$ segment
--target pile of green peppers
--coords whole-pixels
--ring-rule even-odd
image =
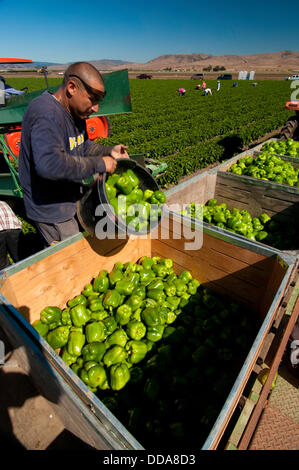
[[[264,180],[269,180],[277,183],[290,185],[291,186],[299,187],[299,168],[294,167],[291,162],[286,161],[276,155],[271,154],[269,151],[265,150],[255,158],[249,155],[239,159],[236,163],[231,166],[227,171],[235,174],[244,175]]]
[[[120,219],[132,230],[137,232],[146,231],[150,228],[150,222],[156,223],[162,215],[162,206],[166,201],[166,196],[162,191],[158,190],[154,191],[150,189],[142,190],[140,187],[140,182],[138,177],[131,168],[120,174],[116,173],[108,176],[105,184],[106,192],[109,202]]]
[[[297,249],[298,229],[298,222],[296,221],[288,225],[288,231],[286,234],[281,224],[272,218],[267,213],[263,213],[257,217],[252,217],[250,213],[246,209],[240,210],[236,208],[228,209],[227,204],[223,203],[218,204],[218,200],[212,197],[205,205],[201,204],[189,203],[181,213],[192,218],[202,220],[208,223],[216,226],[244,236],[252,240],[264,243],[279,249]]]
[[[34,328],[44,337],[54,350],[58,350],[62,358],[93,392],[106,389],[121,390],[130,380],[132,367],[143,360],[156,342],[162,339],[165,328],[176,320],[192,295],[196,294],[199,284],[186,269],[178,275],[174,273],[172,260],[156,256],[151,258],[144,256],[137,263],[131,262],[125,263],[117,262],[110,273],[104,269],[86,286],[80,294],[67,302],[67,307],[62,310],[55,306],[47,306],[40,312],[40,319],[33,323]]]
[[[281,155],[291,156],[297,158],[299,157],[299,142],[291,138],[288,138],[288,139],[280,141],[273,141],[267,142],[262,146],[261,150],[262,152],[267,151],[271,153],[273,153]]]
[[[136,364],[131,370],[131,380],[127,387],[119,391],[107,390],[98,393],[102,401],[145,448],[201,448],[220,412],[242,366],[259,328],[259,322],[254,315],[247,307],[200,286],[196,294],[191,296],[174,324],[167,325],[164,331],[162,340],[154,344],[142,364]]]

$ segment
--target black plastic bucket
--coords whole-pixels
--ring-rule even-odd
[[[90,187],[80,201],[77,202],[77,216],[83,228],[93,236],[100,238],[113,238],[114,233],[116,237],[120,235],[123,239],[126,233],[128,235],[132,234],[139,236],[147,234],[154,230],[160,224],[163,213],[163,207],[161,205],[162,213],[158,220],[150,223],[150,227],[146,230],[137,231],[129,226],[117,215],[109,201],[107,196],[105,184],[109,174],[102,173],[92,187]],[[139,188],[143,191],[147,189],[155,191],[160,189],[158,184],[149,171],[140,165],[135,161],[131,159],[119,159],[114,173],[121,174],[130,168],[135,172],[139,179]],[[99,237],[98,230],[100,226],[101,235]],[[105,204],[105,210],[103,210],[103,204]]]

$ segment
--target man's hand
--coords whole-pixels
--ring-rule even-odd
[[[111,174],[115,171],[117,164],[117,162],[115,158],[110,156],[104,156],[103,159],[104,162],[106,167],[106,172]]]
[[[117,159],[122,158],[130,158],[127,152],[128,147],[122,144],[119,144],[114,146],[111,152],[111,156]]]

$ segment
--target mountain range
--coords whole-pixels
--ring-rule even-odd
[[[165,54],[144,63],[105,59],[101,60],[94,60],[88,61],[101,70],[114,70],[126,68],[133,70],[157,71],[167,68],[193,71],[201,71],[207,67],[223,66],[227,71],[254,70],[280,71],[295,70],[299,70],[299,52],[287,51],[278,52],[246,55],[239,55],[227,54],[219,56],[201,53],[183,54]],[[50,69],[58,69],[63,70],[70,64],[54,64],[47,67]]]
[[[128,70],[141,71],[160,71],[166,69],[186,71],[202,71],[208,67],[213,68],[217,66],[224,67],[228,71],[234,72],[242,70],[271,71],[299,71],[299,52],[286,50],[280,52],[240,55],[227,54],[218,56],[210,54],[201,53],[181,54],[165,54],[143,63],[109,59],[91,60],[88,61],[101,71],[116,70],[127,68]],[[38,69],[46,65],[49,71],[64,71],[70,63],[61,64],[52,62],[34,61],[33,64],[26,64],[26,69]],[[6,65],[1,65],[1,69],[19,69],[25,67],[16,65],[12,66]],[[82,57],[76,60],[84,60]]]

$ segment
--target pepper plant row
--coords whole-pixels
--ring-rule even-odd
[[[195,89],[193,81],[159,80],[144,81],[130,80],[133,111],[131,115],[110,116],[112,134],[107,143],[123,142],[129,146],[129,154],[142,153],[160,159],[167,159],[168,171],[161,180],[163,184],[176,183],[179,178],[190,173],[190,158],[193,172],[210,164],[238,152],[244,146],[281,127],[291,113],[283,108],[290,94],[289,86],[286,82],[276,81],[261,81],[258,87],[252,87],[250,82],[240,83],[238,88],[233,88],[230,82],[222,84],[221,91],[210,96],[203,96],[201,92]],[[188,92],[181,98],[176,91],[181,84]],[[216,82],[211,80],[208,86],[215,90]]]

